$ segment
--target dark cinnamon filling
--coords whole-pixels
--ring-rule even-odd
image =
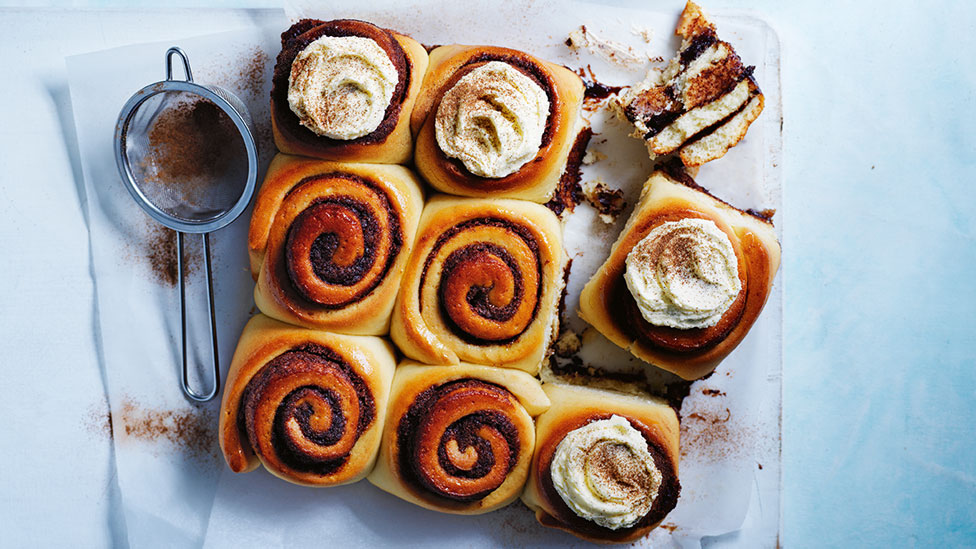
[[[681,51],[679,59],[682,66],[687,66],[695,60],[710,47],[718,41],[714,31],[709,30],[699,34],[694,37],[688,47]]]
[[[454,423],[444,433],[442,440],[455,440],[460,449],[475,448],[477,455],[477,460],[474,465],[467,468],[458,467],[448,455],[446,445],[441,444],[438,449],[439,463],[451,476],[465,478],[476,479],[484,477],[497,462],[489,442],[478,436],[478,430],[485,425],[489,425],[504,434],[509,441],[510,457],[508,461],[502,465],[510,469],[514,467],[518,457],[517,433],[510,421],[503,415],[493,411],[482,411],[470,415]],[[470,499],[479,499],[491,491],[489,490]]]
[[[650,89],[642,93],[623,109],[627,118],[633,122],[640,122],[648,129],[643,136],[645,140],[653,138],[670,125],[682,115],[694,109],[717,100],[729,93],[743,80],[748,79],[754,84],[749,97],[738,110],[720,121],[699,132],[684,143],[688,144],[711,133],[743,109],[754,96],[761,93],[752,76],[755,67],[744,67],[739,57],[728,43],[720,41],[711,29],[693,37],[688,46],[679,53],[679,61],[683,71],[714,44],[726,44],[730,53],[720,61],[705,68],[688,84],[689,88],[684,102],[678,100],[675,89],[670,85]]]
[[[750,92],[746,99],[737,109],[711,125],[704,128],[686,139],[681,147],[690,145],[711,134],[716,131],[746,109],[754,98],[759,95],[758,88]],[[750,78],[753,67],[749,67],[747,76],[744,78]]]
[[[287,139],[320,148],[331,148],[352,145],[363,145],[383,142],[395,128],[410,84],[411,74],[411,65],[404,50],[391,32],[363,21],[345,19],[326,22],[312,19],[303,19],[281,34],[282,49],[277,58],[272,81],[272,113],[278,129]],[[357,36],[372,39],[383,49],[398,72],[398,82],[383,120],[378,127],[369,134],[350,140],[338,140],[318,135],[302,125],[297,115],[291,111],[288,101],[289,78],[294,60],[308,45],[322,36],[342,37],[347,36]]]
[[[288,467],[296,471],[327,475],[338,471],[348,460],[349,455],[320,459],[305,452],[301,446],[309,443],[321,447],[333,446],[348,435],[349,422],[353,420],[356,439],[371,425],[376,415],[375,401],[365,381],[334,351],[318,344],[306,344],[279,355],[265,365],[248,383],[243,391],[237,420],[239,428],[255,451],[259,448],[259,426],[255,424],[258,408],[272,405],[276,407],[270,432],[271,444],[276,454],[276,458]],[[335,387],[304,384],[289,391],[277,405],[259,400],[263,392],[279,384],[287,384],[290,378],[307,376],[321,373],[324,379],[339,374],[353,387],[359,404],[358,417],[348,417],[349,411],[343,409]],[[321,429],[313,425],[313,416],[327,414],[331,418],[327,428]],[[294,440],[285,425],[290,421],[296,422],[304,440]]]
[[[524,289],[520,268],[513,257],[503,248],[492,243],[478,242],[454,251],[447,259],[444,264],[444,272],[450,273],[461,263],[485,254],[490,254],[502,260],[511,270],[515,284],[515,295],[512,300],[500,308],[491,302],[490,295],[492,288],[476,285],[471,287],[466,297],[467,302],[481,317],[497,321],[504,321],[510,319],[514,314],[521,302]],[[445,300],[445,281],[443,276],[439,290],[442,306]],[[444,307],[444,319],[451,319]]]
[[[591,127],[586,127],[578,134],[568,157],[566,166],[553,196],[545,205],[557,215],[561,215],[565,211],[572,213],[576,207],[583,200],[583,192],[580,184],[582,176],[581,170],[582,160],[585,155],[586,150],[593,133]]]
[[[399,255],[403,244],[403,237],[399,214],[385,190],[373,181],[349,173],[329,173],[306,177],[287,193],[299,192],[305,186],[316,182],[334,180],[338,188],[345,184],[366,186],[381,202],[374,209],[387,212],[388,232],[384,234],[371,208],[354,197],[338,195],[316,200],[292,221],[285,239],[285,251],[273,272],[276,284],[293,300],[298,301],[303,307],[330,310],[340,309],[367,297],[383,282]],[[295,266],[309,261],[316,278],[327,284],[348,287],[361,282],[377,262],[377,249],[384,238],[390,239],[390,245],[382,270],[357,292],[339,303],[320,303],[302,289],[305,284]],[[362,245],[353,261],[340,264],[335,259],[344,237],[362,239]],[[314,237],[308,257],[295,256],[296,241],[307,231],[323,231]],[[315,219],[317,215],[333,219],[332,226]],[[340,223],[343,216],[355,219],[353,223]],[[359,230],[358,235],[339,234]]]
[[[473,310],[484,318],[502,321],[512,317],[527,289],[522,286],[521,266],[504,248],[503,243],[476,242],[454,251],[443,264],[438,287],[439,298],[443,295],[445,281],[451,277],[460,265],[477,259],[488,253],[500,258],[511,268],[511,272],[516,284],[518,299],[501,308],[491,305],[488,293],[491,289],[474,286],[466,297]],[[440,235],[426,258],[421,274],[417,292],[422,293],[425,286],[430,265],[437,256],[440,249],[453,237],[462,231],[481,226],[491,226],[503,228],[513,233],[513,237],[521,239],[533,252],[539,282],[535,291],[535,304],[528,327],[536,319],[541,302],[542,290],[545,285],[543,267],[539,254],[539,246],[532,234],[524,227],[501,218],[484,218],[469,220],[455,225]],[[498,340],[490,340],[462,330],[451,317],[447,310],[447,304],[444,299],[439,299],[440,311],[442,319],[454,335],[466,342],[478,345],[503,345],[516,341],[522,332],[512,337]],[[421,297],[421,313],[423,304]]]
[[[520,433],[512,418],[479,403],[487,401],[517,402],[512,394],[504,387],[476,379],[461,379],[429,388],[417,395],[397,426],[397,464],[401,477],[423,497],[432,497],[442,501],[469,502],[480,500],[496,489],[516,465],[520,451]],[[458,393],[464,398],[461,404],[468,413],[452,423],[442,432],[431,432],[429,438],[422,437],[425,426],[437,420],[439,415],[445,413],[445,399],[456,401]],[[451,484],[450,478],[486,481],[480,490],[462,495],[443,488]],[[438,464],[447,478],[441,478],[438,471],[424,470],[421,453],[429,450],[435,444]],[[455,451],[477,455],[474,463],[460,463],[450,455],[448,444],[457,446]],[[486,428],[504,439],[504,447],[493,446],[492,440],[484,438],[480,433]],[[508,455],[507,459],[499,460],[499,453]]]
[[[289,230],[286,248],[289,267],[289,274],[294,282],[297,276],[290,267],[294,260],[292,254],[294,249],[292,245],[293,236],[298,229],[306,224],[306,219],[320,211],[338,206],[347,211],[353,212],[358,220],[363,242],[361,252],[353,262],[347,265],[339,265],[333,259],[340,245],[340,236],[334,232],[323,233],[316,237],[311,247],[309,258],[315,275],[321,280],[330,284],[349,286],[359,281],[374,263],[377,244],[380,236],[376,220],[368,209],[349,197],[334,197],[329,199],[317,201],[296,218]]]

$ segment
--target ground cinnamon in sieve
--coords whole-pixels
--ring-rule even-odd
[[[175,199],[191,204],[199,204],[204,202],[211,183],[222,178],[237,158],[240,138],[239,132],[230,117],[211,101],[202,97],[195,96],[190,99],[180,99],[178,103],[162,111],[153,121],[148,133],[149,150],[142,161],[145,181],[150,184],[164,187],[175,194]]]

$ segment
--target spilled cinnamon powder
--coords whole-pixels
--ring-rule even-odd
[[[124,437],[154,444],[162,443],[174,447],[187,456],[199,461],[210,461],[218,459],[215,419],[208,408],[167,410],[145,407],[129,397],[124,397],[116,418],[120,423]]]
[[[112,418],[106,402],[98,404],[89,406],[87,413],[83,420],[85,430],[91,434],[96,435],[102,438],[112,439],[113,435],[112,428]]]
[[[152,221],[147,221],[146,227],[147,231],[144,243],[144,258],[148,264],[156,281],[171,288],[179,282],[178,255],[178,248],[176,232]],[[185,276],[190,276],[198,270],[202,262],[202,254],[200,248],[185,241],[184,246]]]
[[[253,98],[258,98],[264,90],[266,79],[265,75],[270,59],[268,55],[260,47],[255,46],[251,51],[247,52],[240,69],[236,76],[237,88]]]
[[[733,421],[729,408],[724,407],[701,406],[681,419],[681,457],[693,455],[705,461],[717,461],[739,456],[748,453],[750,449],[745,446],[747,441],[752,439],[750,429]]]

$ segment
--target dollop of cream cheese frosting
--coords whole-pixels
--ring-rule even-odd
[[[399,80],[397,69],[382,48],[373,39],[356,36],[322,36],[309,44],[298,54],[292,64],[287,95],[290,108],[298,117],[302,125],[319,135],[338,140],[352,140],[373,132],[382,122]]]
[[[571,510],[579,516],[609,529],[619,529],[633,526],[650,511],[662,482],[662,475],[656,466],[643,435],[621,416],[614,415],[607,419],[595,421],[569,432],[556,448],[550,468],[554,487],[561,498]]]
[[[738,262],[731,242],[726,234],[711,220],[689,218],[663,224],[655,228],[636,245],[627,256],[624,276],[627,286],[634,298],[643,317],[651,324],[682,329],[705,328],[716,325],[742,289],[738,271]]]
[[[440,149],[448,156],[460,160],[470,173],[487,178],[502,178],[517,171],[538,154],[549,113],[549,100],[544,90],[533,80],[507,63],[491,61],[469,72],[444,94],[436,113],[435,124],[435,136]]]

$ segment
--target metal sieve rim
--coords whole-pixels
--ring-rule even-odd
[[[126,189],[140,207],[156,221],[174,230],[186,233],[207,233],[223,228],[235,220],[248,206],[256,184],[258,159],[255,139],[243,115],[229,101],[206,86],[186,81],[168,80],[154,83],[144,87],[131,96],[121,110],[115,129],[114,143],[116,163]],[[151,97],[166,92],[183,92],[201,96],[217,105],[234,123],[244,142],[248,160],[248,172],[244,188],[235,204],[216,217],[203,221],[191,221],[174,216],[157,207],[142,191],[137,183],[125,151],[126,137],[129,125],[137,109]]]

